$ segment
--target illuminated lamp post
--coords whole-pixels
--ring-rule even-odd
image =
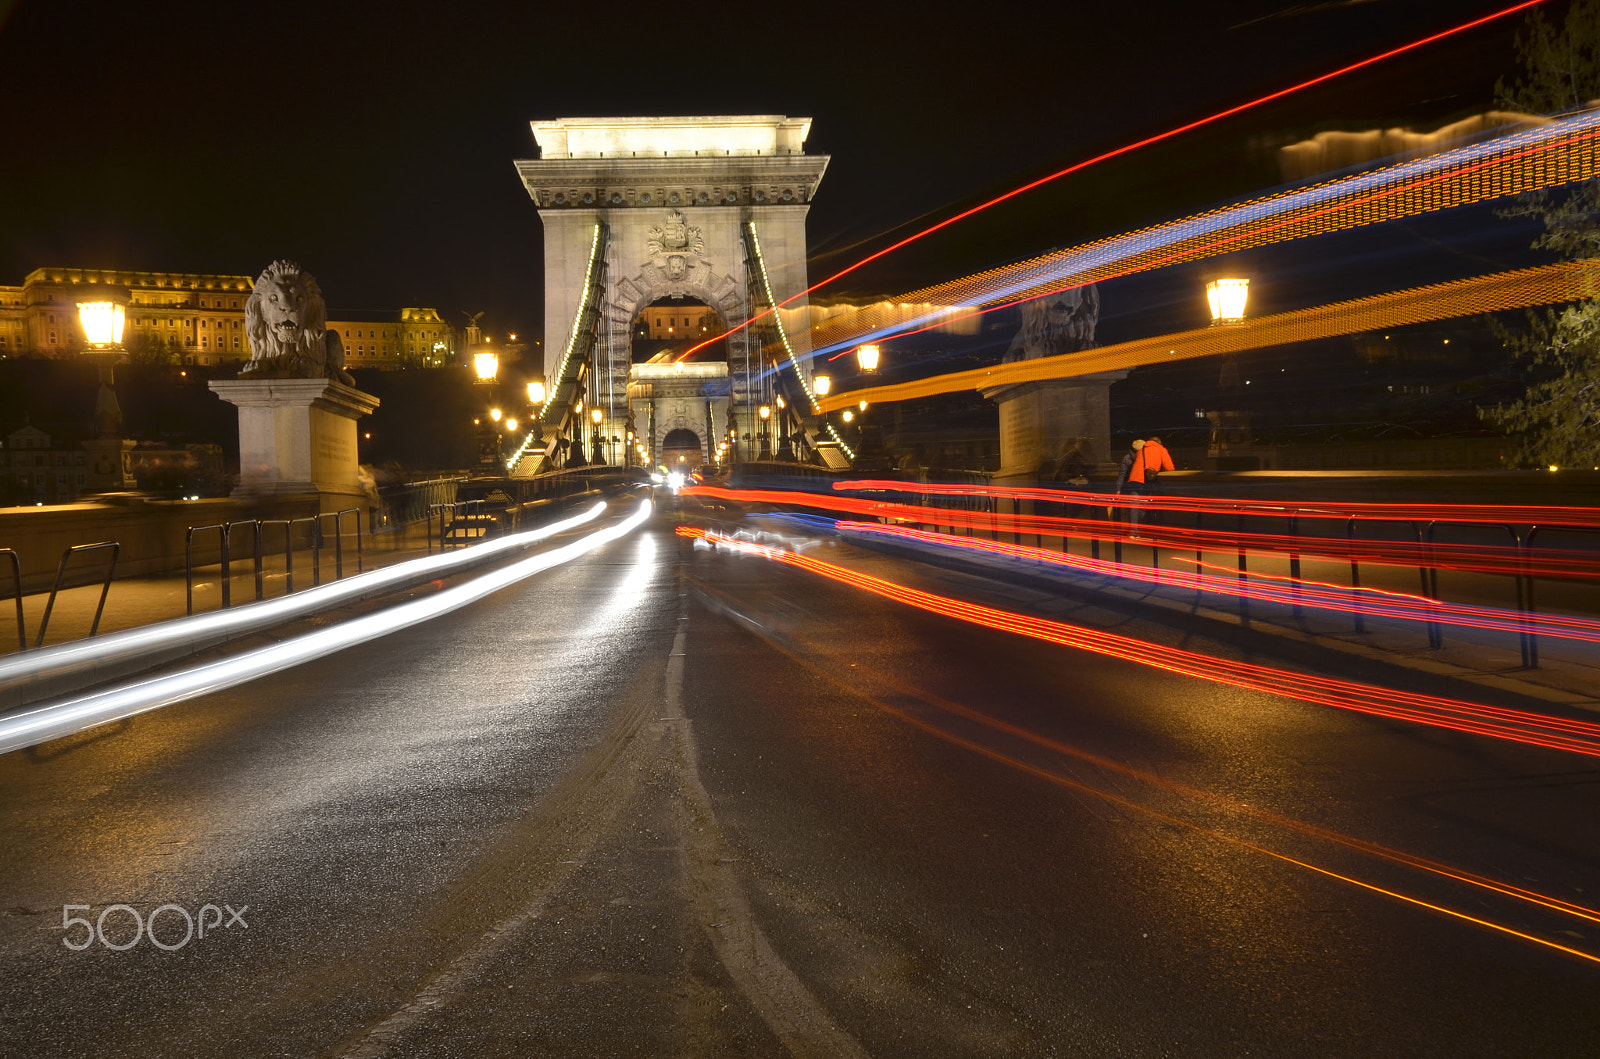
[[[856,353],[859,367],[862,373],[873,373],[877,371],[880,360],[880,347],[876,344],[863,344],[857,348]]]
[[[543,445],[542,416],[543,406],[545,399],[545,390],[544,383],[539,380],[526,382],[526,394],[531,407],[529,417],[533,446]]]
[[[757,411],[761,421],[760,430],[758,459],[765,460],[772,460],[772,452],[769,429],[772,409],[769,405],[762,404]]]
[[[779,411],[778,433],[779,439],[777,458],[782,461],[793,461],[795,457],[791,437],[789,415],[787,411],[787,404],[780,394],[776,399],[776,404]]]
[[[498,372],[498,355],[490,351],[478,351],[473,354],[473,363],[476,374],[476,382],[481,385],[491,385],[495,383]]]
[[[818,396],[827,396],[831,391],[831,377],[827,375],[815,375],[812,381],[814,390]]]
[[[1220,278],[1206,283],[1207,299],[1213,325],[1238,324],[1244,319],[1248,294],[1249,278]]]
[[[1231,409],[1224,407],[1203,413],[1211,425],[1207,454],[1208,468],[1228,471],[1253,469],[1260,464],[1252,451],[1251,414],[1236,407]],[[1241,324],[1245,317],[1249,283],[1248,278],[1218,278],[1206,283],[1206,295],[1213,326],[1228,326]],[[1219,380],[1219,399],[1226,404],[1237,397],[1237,365],[1235,353],[1222,357],[1222,374]]]
[[[99,387],[94,414],[96,440],[84,443],[92,455],[88,483],[94,490],[135,488],[136,481],[132,471],[131,454],[135,442],[121,438],[123,419],[115,388],[114,365],[125,353],[122,343],[126,312],[131,296],[126,287],[111,285],[85,291],[85,300],[77,303],[85,338],[85,354],[93,359],[98,369]]]
[[[596,407],[591,410],[591,417],[593,424],[593,452],[592,463],[598,466],[607,464],[604,453],[604,443],[601,433],[601,425],[604,420],[604,411],[600,408]]]

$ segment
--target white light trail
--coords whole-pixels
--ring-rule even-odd
[[[0,719],[0,753],[24,748],[254,680],[392,633],[463,607],[529,576],[577,558],[627,534],[647,519],[653,506],[647,498],[634,513],[618,523],[560,547],[520,561],[454,588],[225,660],[67,700],[38,706]]]
[[[507,552],[523,548],[597,519],[608,506],[602,501],[574,516],[537,529],[500,538],[447,553],[415,559],[267,601],[174,620],[7,657],[0,661],[0,691],[8,691],[26,682],[62,676],[77,670],[87,670],[207,638],[234,636],[267,628],[402,584],[437,577]]]

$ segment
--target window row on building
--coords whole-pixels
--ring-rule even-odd
[[[206,365],[250,358],[244,308],[253,286],[251,277],[42,267],[29,273],[21,287],[0,286],[0,356],[35,355],[54,357],[77,353],[84,341],[77,315],[77,299],[85,287],[115,284],[128,288],[131,295],[123,341],[131,352],[173,357],[184,363]],[[391,369],[452,363],[458,346],[457,335],[433,308],[403,308],[396,312],[339,314],[326,325],[343,339],[348,366]]]

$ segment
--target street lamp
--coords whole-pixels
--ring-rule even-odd
[[[1207,299],[1213,324],[1224,324],[1237,323],[1243,320],[1248,296],[1249,278],[1220,278],[1206,283]]]
[[[864,373],[871,373],[877,370],[880,358],[880,347],[876,344],[864,344],[858,347],[856,353],[860,370]]]
[[[495,382],[498,370],[498,355],[488,351],[479,351],[472,356],[478,384],[491,384]]]
[[[772,412],[770,405],[762,404],[758,409],[758,414],[761,421],[759,442],[758,459],[765,460],[772,460],[772,454],[769,429],[769,423]]]
[[[502,419],[503,413],[501,409],[497,407],[492,407],[489,412],[490,418],[497,423]]]
[[[125,351],[121,343],[131,294],[125,286],[107,285],[85,291],[84,300],[76,304],[86,341],[84,353],[93,358],[98,370],[99,386],[94,413],[96,440],[85,445],[92,453],[94,486],[126,489],[136,487],[131,461],[132,440],[121,439],[123,419],[115,388],[114,365]]]
[[[604,444],[601,434],[601,425],[605,418],[603,409],[596,407],[591,409],[590,413],[593,426],[593,454],[592,463],[596,465],[603,465],[607,462],[604,456]]]
[[[81,322],[86,336],[86,352],[97,353],[120,353],[125,321],[125,303],[120,303],[109,296],[104,300],[77,302]]]
[[[827,396],[831,390],[831,377],[827,375],[816,375],[813,379],[813,387],[818,396]]]
[[[529,381],[526,385],[526,391],[529,402],[533,405],[542,405],[545,400],[545,384],[541,381]]]

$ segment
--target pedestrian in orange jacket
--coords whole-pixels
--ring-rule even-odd
[[[1158,473],[1175,469],[1169,453],[1161,443],[1159,437],[1151,437],[1135,454],[1125,488],[1125,492],[1139,496],[1154,496]],[[1135,528],[1139,525],[1142,515],[1142,509],[1137,504],[1131,508],[1129,521]]]

